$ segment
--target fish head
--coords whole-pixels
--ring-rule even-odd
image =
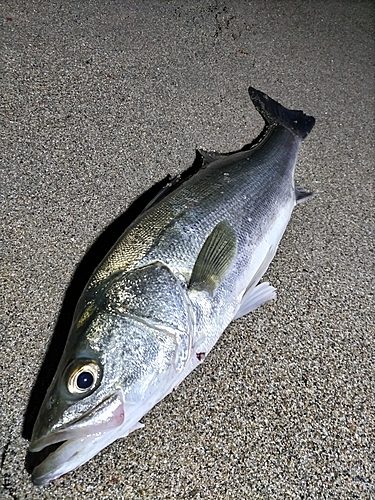
[[[41,452],[40,456],[52,450],[43,461],[33,471],[33,482],[38,485],[43,485],[80,466],[118,438],[126,436],[133,430],[140,427],[139,420],[144,414],[142,406],[151,382],[155,376],[156,357],[161,356],[155,341],[151,348],[150,356],[141,364],[139,359],[146,347],[137,349],[137,343],[141,344],[145,336],[152,334],[151,329],[136,320],[102,311],[95,317],[84,336],[84,340],[75,345],[69,340],[51,385],[46,394],[35,423],[29,447],[30,452]],[[129,341],[124,346],[123,337],[125,333]],[[160,377],[163,368],[158,371]]]
[[[73,325],[67,344],[51,384],[46,394],[35,423],[29,448],[30,452],[39,452],[59,443],[59,447],[47,456],[45,460],[33,470],[33,483],[42,485],[81,465],[118,437],[127,433],[124,427],[126,414],[124,393],[121,379],[121,366],[118,362],[121,353],[115,347],[125,323],[101,311],[96,314],[84,327]],[[120,370],[115,369],[117,364]]]
[[[139,419],[172,389],[176,374],[182,371],[187,359],[189,348],[187,331],[182,326],[187,320],[187,313],[182,292],[169,272],[160,266],[140,270],[136,275],[116,276],[98,291],[86,295],[78,306],[65,349],[53,380],[46,394],[34,426],[29,451],[37,452],[61,443],[33,472],[34,484],[42,485],[80,466],[118,438],[123,437],[140,426]],[[171,294],[172,284],[177,295]],[[165,289],[160,283],[164,277]],[[145,285],[139,290],[140,283]]]

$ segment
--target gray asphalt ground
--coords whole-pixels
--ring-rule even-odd
[[[0,413],[1,425],[1,499],[375,499],[374,404],[375,329],[373,292],[374,258],[374,3],[370,1],[199,1],[6,1],[1,5],[2,39],[1,292]],[[168,174],[179,174],[193,163],[195,147],[225,151],[236,150],[259,134],[263,122],[251,104],[246,89],[251,84],[288,106],[314,114],[317,124],[300,151],[296,177],[301,185],[316,192],[317,197],[296,209],[266,278],[278,289],[278,300],[231,324],[207,360],[174,392],[143,418],[145,428],[112,445],[77,470],[40,489],[31,483],[26,455],[32,424],[65,340],[75,300],[106,245],[122,230],[134,201]]]

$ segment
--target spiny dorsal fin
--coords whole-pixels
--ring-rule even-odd
[[[314,193],[308,191],[301,187],[297,185],[295,185],[295,189],[296,203],[297,204],[301,203],[310,199],[313,197],[314,197]]]
[[[237,245],[236,240],[236,236],[233,230],[225,220],[217,224],[205,242],[199,254],[194,266],[190,280],[189,288],[197,290],[203,290],[213,295],[215,291],[224,278],[226,273],[230,266],[235,255]]]

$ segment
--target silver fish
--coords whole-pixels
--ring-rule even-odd
[[[33,470],[33,482],[42,485],[82,465],[110,443],[143,426],[139,420],[157,403],[175,388],[207,355],[230,322],[248,313],[276,296],[275,289],[267,283],[257,285],[273,258],[295,205],[311,197],[310,193],[294,185],[294,173],[298,150],[302,141],[314,126],[315,120],[301,111],[288,110],[266,95],[250,87],[250,99],[267,123],[258,141],[252,146],[231,154],[221,154],[202,151],[203,166],[197,173],[170,192],[161,195],[131,224],[92,275],[78,303],[64,352],[35,424],[29,450],[34,453],[56,443],[64,442]]]

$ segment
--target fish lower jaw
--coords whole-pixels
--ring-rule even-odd
[[[43,430],[39,430],[41,437],[36,437],[33,434],[31,442],[29,446],[29,451],[34,452],[40,451],[48,446],[61,442],[69,441],[73,439],[81,438],[85,438],[89,436],[98,436],[107,430],[120,427],[124,423],[125,415],[124,400],[122,391],[116,391],[105,399],[93,409],[76,419],[69,422],[56,430],[52,427],[50,431],[43,433]],[[38,427],[36,431],[36,436],[38,435]]]
[[[102,449],[116,439],[116,435],[108,439],[109,435],[105,434],[100,436],[86,436],[85,438],[68,440],[64,442],[54,451],[48,455],[46,459],[33,470],[32,479],[34,484],[40,486],[47,484],[51,481],[75,469],[90,459]]]
[[[48,455],[46,459],[33,469],[32,480],[35,485],[42,486],[74,470],[89,460],[113,442],[122,437],[124,437],[134,430],[143,427],[143,424],[137,423],[132,426],[125,422],[116,428],[108,429],[101,433],[92,434],[78,438],[73,438],[65,441],[54,451]]]

